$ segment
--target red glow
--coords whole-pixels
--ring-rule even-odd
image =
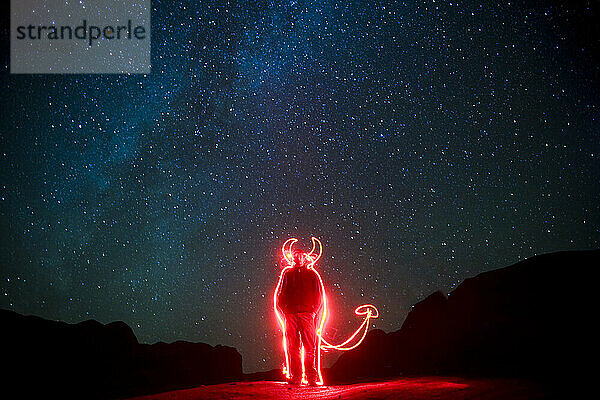
[[[327,302],[327,298],[322,279],[315,267],[316,262],[321,258],[322,252],[322,245],[319,239],[312,237],[312,250],[308,253],[304,253],[304,259],[307,264],[309,269],[313,269],[319,280],[323,295],[323,305],[317,329],[317,342],[315,360],[318,376],[318,384],[322,386],[323,382],[321,371],[321,350],[335,350],[344,351],[351,350],[357,347],[364,339],[368,330],[370,319],[378,318],[379,313],[376,307],[370,304],[361,305],[355,309],[355,314],[365,318],[362,323],[348,339],[341,343],[336,345],[330,343],[323,338],[324,334],[324,328],[328,313]],[[283,243],[282,250],[283,257],[282,262],[284,266],[281,272],[279,278],[273,297],[275,313],[283,333],[285,333],[285,319],[277,306],[277,297],[285,270],[291,269],[293,264],[292,251],[293,244],[299,240],[295,238],[290,238]],[[288,350],[285,335],[283,334],[283,340],[282,345],[285,356],[285,364],[283,368],[284,375],[289,378],[290,374]],[[304,350],[301,346],[301,353],[303,377],[302,381],[306,382],[304,370]],[[315,252],[317,245],[319,249],[317,255]]]

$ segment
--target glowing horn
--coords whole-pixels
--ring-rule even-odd
[[[299,240],[295,238],[291,238],[287,240],[283,244],[282,248],[282,252],[283,256],[288,262],[291,265],[293,261],[292,252],[292,247],[294,243],[298,241]]]
[[[308,253],[306,257],[310,260],[310,264],[309,267],[313,267],[316,262],[321,258],[322,252],[322,245],[320,241],[320,240],[315,237],[311,237],[312,244],[312,248],[310,252],[311,253]],[[319,248],[318,255],[316,255],[316,259],[314,253],[317,246],[317,242]]]

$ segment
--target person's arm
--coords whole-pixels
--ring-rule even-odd
[[[277,308],[284,314],[287,307],[285,294],[287,285],[286,284],[287,282],[286,271],[282,271],[283,276],[281,278],[280,286],[279,286],[277,294]]]
[[[316,271],[315,274],[315,284],[316,288],[315,292],[316,294],[316,298],[314,304],[313,312],[318,315],[320,311],[323,306],[323,296],[324,290],[322,282],[317,275]]]

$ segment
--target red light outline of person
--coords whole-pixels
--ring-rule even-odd
[[[379,313],[376,307],[370,304],[365,304],[360,306],[355,309],[355,314],[364,317],[363,322],[349,338],[342,343],[337,345],[333,345],[323,338],[323,331],[328,312],[327,303],[327,298],[322,279],[319,273],[315,268],[316,262],[321,258],[322,252],[322,245],[319,239],[311,236],[312,248],[310,252],[304,254],[305,261],[307,268],[313,270],[318,278],[319,283],[322,295],[322,304],[320,311],[317,315],[318,321],[316,332],[315,365],[317,372],[317,384],[322,386],[323,382],[321,370],[321,350],[335,350],[346,351],[356,348],[364,339],[368,330],[370,319],[379,317]],[[286,266],[281,271],[277,285],[273,295],[274,310],[281,329],[284,334],[282,344],[285,356],[285,364],[283,368],[284,375],[289,379],[291,378],[290,369],[290,362],[286,337],[286,322],[282,312],[278,307],[277,303],[283,277],[287,271],[293,268],[293,253],[292,248],[294,243],[299,240],[295,238],[291,238],[285,241],[282,247],[283,260]],[[303,384],[307,382],[304,366],[304,349],[301,344],[302,380]],[[354,339],[362,332],[359,341]],[[314,253],[318,245],[319,249],[318,254]]]

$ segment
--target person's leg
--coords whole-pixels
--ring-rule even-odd
[[[316,344],[317,340],[315,320],[314,314],[310,313],[299,313],[301,338],[305,353],[304,358],[304,367],[307,379],[310,384],[314,384],[318,380],[318,376],[316,362]]]
[[[289,362],[291,381],[298,383],[300,383],[302,376],[302,364],[300,353],[300,335],[297,314],[288,314],[285,316],[286,322],[286,332],[285,332]]]

